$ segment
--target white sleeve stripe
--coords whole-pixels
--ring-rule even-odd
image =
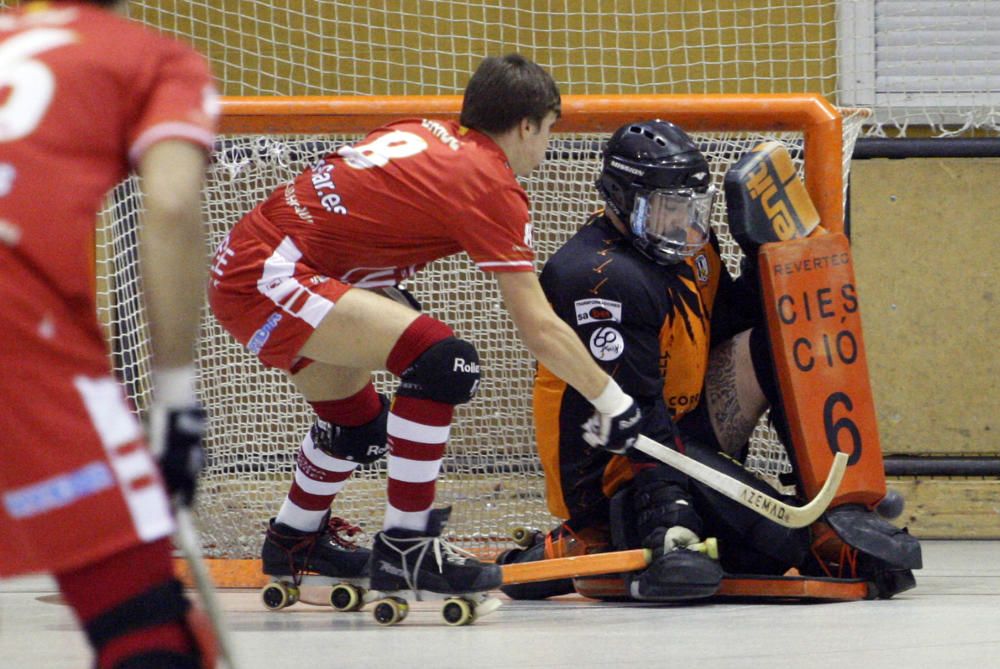
[[[133,143],[129,151],[129,159],[133,165],[137,164],[140,158],[150,146],[164,139],[187,139],[208,149],[212,147],[214,140],[214,134],[203,127],[192,124],[180,122],[165,122],[146,129]]]
[[[528,260],[522,260],[518,261],[488,261],[476,263],[478,267],[482,268],[493,267],[507,267],[522,266],[533,267],[534,265],[532,261]]]

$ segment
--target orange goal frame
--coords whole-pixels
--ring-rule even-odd
[[[827,231],[842,231],[844,217],[843,194],[843,121],[840,112],[819,94],[757,94],[739,95],[715,94],[707,95],[566,95],[562,97],[562,116],[554,128],[555,133],[610,133],[627,122],[656,117],[670,120],[690,132],[776,132],[801,132],[804,138],[805,184]],[[458,119],[462,97],[453,96],[247,97],[223,97],[219,133],[225,135],[361,134],[391,121],[408,117]],[[205,561],[218,587],[259,587],[267,582],[256,559],[209,559]],[[178,558],[175,565],[182,578],[189,580],[188,565]]]
[[[554,128],[556,132],[596,133],[611,132],[627,122],[656,117],[672,121],[688,131],[798,131],[804,134],[805,182],[826,230],[842,232],[844,220],[842,159],[843,155],[842,116],[834,106],[819,94],[755,94],[741,95],[711,94],[707,95],[567,95],[562,97],[562,116]],[[236,97],[222,98],[221,134],[293,134],[366,132],[393,120],[407,117],[458,118],[462,96],[261,97]],[[814,155],[828,156],[827,160],[809,160]]]

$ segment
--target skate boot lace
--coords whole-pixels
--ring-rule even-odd
[[[468,560],[477,558],[474,554],[438,537],[423,537],[408,539],[386,537],[385,544],[390,547],[399,554],[403,565],[404,577],[408,588],[415,591],[419,590],[419,574],[421,567],[429,552],[432,553],[439,573],[443,573],[445,562],[462,565]],[[411,553],[415,553],[412,569],[410,568],[408,559]],[[406,548],[399,547],[396,542],[412,544]]]
[[[332,541],[341,547],[350,550],[358,548],[358,541],[350,538],[363,532],[361,527],[350,523],[344,519],[340,517],[331,516],[327,525],[327,531]]]

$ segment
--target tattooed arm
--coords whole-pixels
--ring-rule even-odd
[[[724,452],[735,456],[750,437],[760,417],[768,407],[768,403],[756,379],[750,355],[750,331],[746,330],[719,344],[711,351],[705,385],[705,397],[712,428]]]

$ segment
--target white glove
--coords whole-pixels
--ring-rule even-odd
[[[642,417],[641,411],[636,403],[629,395],[625,394],[616,382],[609,378],[608,384],[599,396],[591,401],[595,408],[595,412],[582,426],[583,438],[589,446],[619,454],[624,454],[633,446],[638,435]]]

